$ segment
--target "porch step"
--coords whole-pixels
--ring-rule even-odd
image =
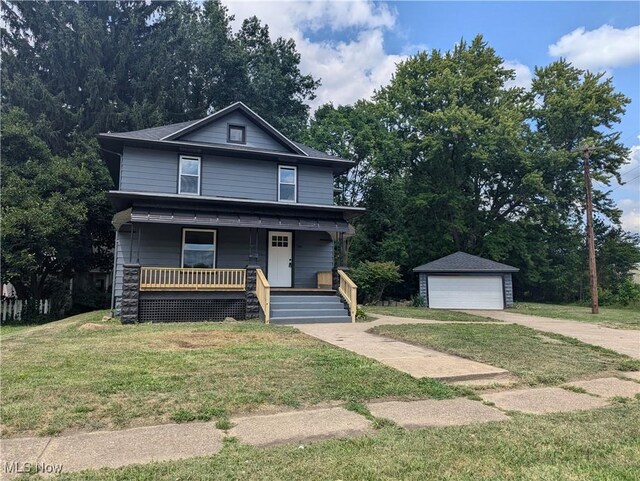
[[[331,307],[328,308],[324,307],[322,308],[309,308],[285,309],[281,308],[273,309],[272,307],[272,312],[275,317],[303,317],[308,316],[311,311],[313,315],[322,317],[333,316],[339,316],[346,315],[346,310],[342,307],[333,308]]]
[[[321,316],[299,317],[274,317],[270,319],[270,323],[275,324],[304,324],[327,323],[351,323],[351,318],[346,314],[343,316],[327,316],[325,317]]]
[[[270,322],[277,324],[310,323],[327,323],[352,322],[348,311],[339,297],[332,293],[320,293],[312,295],[306,294],[279,294],[273,293],[270,300],[271,306],[271,311]]]

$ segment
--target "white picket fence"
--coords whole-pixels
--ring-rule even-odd
[[[11,298],[4,298],[0,303],[0,321],[3,323],[7,321],[18,320],[22,320],[22,313],[25,308],[26,310],[27,301]],[[40,314],[49,314],[51,306],[50,300],[37,300],[37,309]]]

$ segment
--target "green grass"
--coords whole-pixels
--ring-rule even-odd
[[[63,475],[57,478],[62,481],[129,481],[218,480],[267,481],[292,480],[316,481],[333,480],[356,481],[366,480],[447,481],[491,480],[495,481],[588,480],[592,481],[633,480],[640,478],[640,401],[630,402],[599,410],[541,416],[516,415],[508,422],[408,431],[393,427],[386,427],[367,437],[319,442],[306,445],[301,449],[298,444],[265,449],[258,449],[228,441],[221,452],[213,456],[193,459]]]
[[[592,314],[590,307],[574,305],[562,305],[531,303],[516,303],[513,310],[514,313],[533,315],[552,318],[594,323],[616,328],[627,329],[640,329],[640,309],[636,308],[626,308],[600,307],[600,312],[596,315]]]
[[[2,340],[2,433],[6,436],[59,433],[71,429],[103,429],[163,423],[214,419],[223,420],[231,414],[250,410],[263,406],[301,407],[330,401],[358,401],[390,397],[411,398],[430,397],[443,398],[458,395],[463,391],[429,379],[419,380],[372,360],[332,346],[309,337],[290,327],[265,325],[254,322],[222,323],[177,323],[124,326],[114,321],[101,322],[103,312],[94,312],[13,333]],[[100,330],[82,330],[78,327],[87,322],[98,323]]]
[[[610,374],[620,370],[640,370],[640,362],[618,353],[586,344],[574,339],[551,333],[544,333],[519,325],[505,324],[501,325],[455,324],[411,324],[409,325],[379,326],[372,329],[374,333],[425,346],[496,366],[510,371],[524,383],[531,385],[543,384],[552,385],[589,376]]]
[[[400,317],[432,320],[452,322],[457,322],[461,321],[468,322],[501,322],[494,319],[464,313],[438,309],[431,309],[422,307],[400,306],[365,306],[364,308],[367,314],[375,314]]]
[[[34,325],[0,325],[0,336],[3,336],[15,333],[29,328],[34,327]]]

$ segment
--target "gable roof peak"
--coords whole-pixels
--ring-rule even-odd
[[[204,118],[194,121],[189,125],[161,138],[160,140],[167,141],[174,140],[188,133],[198,129],[237,110],[241,110],[246,115],[279,142],[286,146],[294,152],[300,155],[309,156],[307,152],[280,132],[254,111],[241,101],[236,101],[228,106],[212,113]]]

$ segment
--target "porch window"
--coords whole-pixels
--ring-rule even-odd
[[[200,195],[200,183],[201,161],[200,157],[184,156],[180,156],[180,168],[179,191],[180,194],[191,194]]]
[[[297,168],[288,166],[279,166],[278,175],[279,182],[278,189],[278,200],[285,202],[296,202],[297,188]]]
[[[182,256],[182,267],[187,268],[215,268],[216,240],[216,230],[194,229],[183,229]]]

